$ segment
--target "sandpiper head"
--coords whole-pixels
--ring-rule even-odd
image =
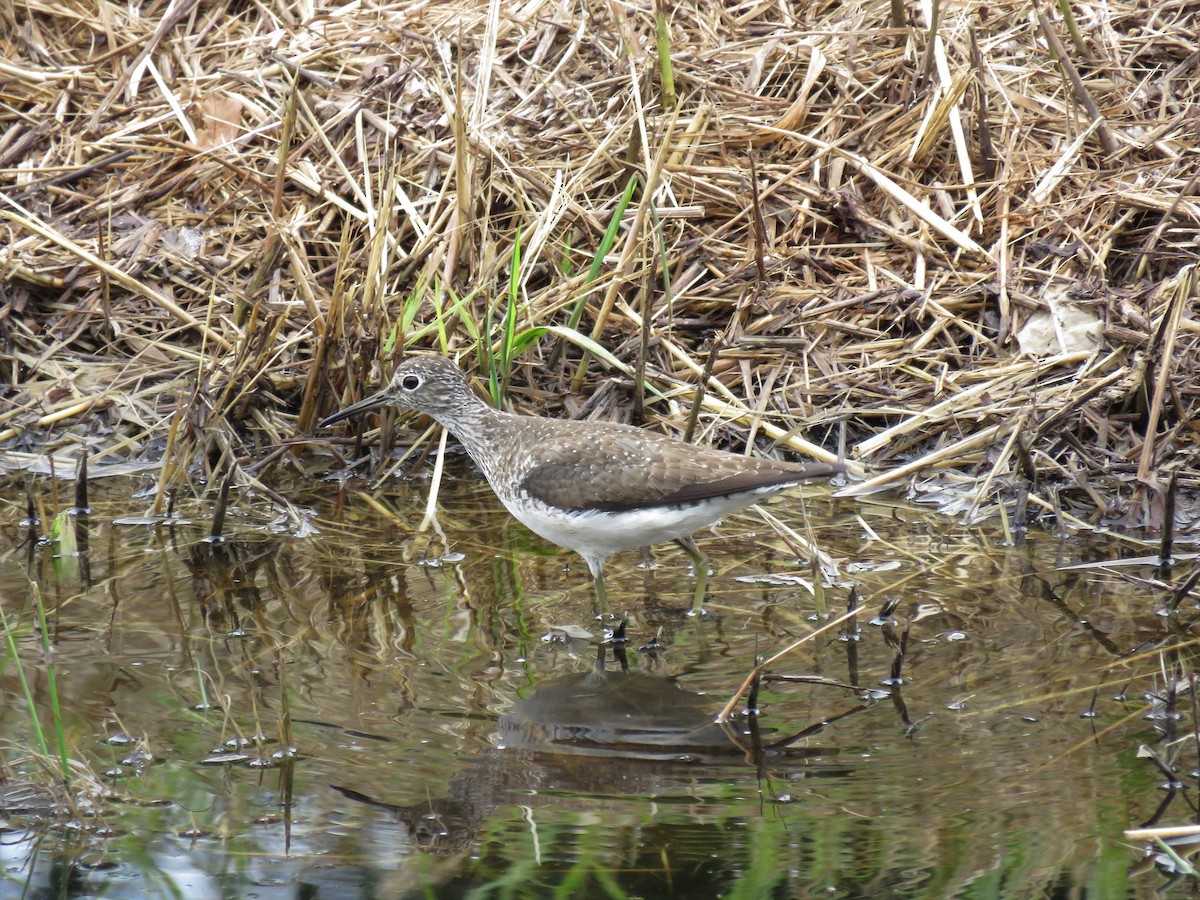
[[[418,356],[409,358],[400,364],[387,387],[328,417],[320,423],[323,428],[360,413],[371,411],[384,406],[425,413],[440,421],[445,417],[452,417],[466,406],[478,403],[479,399],[472,391],[463,372],[451,360],[438,356]]]

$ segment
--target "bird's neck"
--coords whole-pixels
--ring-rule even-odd
[[[499,425],[513,414],[498,410],[475,395],[461,397],[452,407],[432,413],[431,416],[461,443],[475,461],[486,469],[486,463],[494,454],[490,451],[502,430]]]

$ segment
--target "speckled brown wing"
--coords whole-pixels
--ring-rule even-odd
[[[830,476],[842,470],[840,466],[818,463],[803,465],[745,457],[688,444],[628,426],[592,424],[587,433],[593,440],[580,445],[580,432],[560,433],[551,428],[539,436],[530,466],[519,487],[532,498],[561,509],[624,512],[659,505],[683,505],[721,496]]]

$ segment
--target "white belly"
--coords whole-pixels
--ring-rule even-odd
[[[589,560],[601,561],[614,553],[677,539],[688,535],[730,513],[746,507],[778,492],[784,488],[772,488],[712,499],[679,507],[649,508],[617,513],[603,512],[568,513],[522,496],[522,504],[505,501],[505,505],[511,514],[534,533],[551,542],[572,550]]]

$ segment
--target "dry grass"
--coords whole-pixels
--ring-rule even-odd
[[[702,427],[737,421],[740,433],[704,437],[725,443],[805,437],[864,462],[872,488],[952,486],[959,506],[989,512],[1023,503],[1092,520],[1115,512],[1140,525],[1162,520],[1165,482],[1176,472],[1182,501],[1200,489],[1194,417],[1200,334],[1195,270],[1200,212],[1195,126],[1200,69],[1194,4],[1075,4],[1073,30],[1047,3],[945,4],[933,24],[928,3],[909,5],[895,28],[887,4],[736,4],[699,0],[666,10],[675,95],[663,93],[653,8],[616,2],[391,2],[352,4],[33,0],[0,6],[0,273],[0,468],[87,451],[94,468],[161,458],[166,489],[233,467],[243,485],[296,458],[317,420],[386,376],[405,344],[462,354],[511,385],[513,405],[567,415],[626,416],[628,377],[536,326],[567,326],[581,302],[577,326],[668,399],[647,395],[647,413],[681,429],[696,403]],[[592,260],[616,214],[612,245],[593,271]],[[632,173],[639,179],[623,214],[617,207]]]

